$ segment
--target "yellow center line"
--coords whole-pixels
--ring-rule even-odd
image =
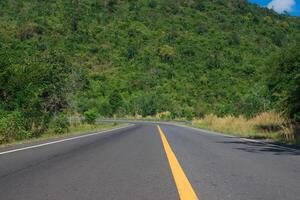
[[[171,170],[173,175],[178,192],[181,200],[198,200],[198,198],[190,183],[185,174],[173,151],[170,146],[165,136],[165,135],[159,125],[157,125],[158,130],[160,134],[163,145],[166,153]]]

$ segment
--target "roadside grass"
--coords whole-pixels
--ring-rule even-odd
[[[70,126],[66,132],[64,133],[58,134],[56,133],[52,130],[50,130],[40,136],[22,140],[12,141],[8,143],[1,144],[0,147],[6,147],[15,145],[20,144],[24,144],[34,142],[36,142],[49,139],[55,139],[64,138],[70,136],[74,136],[84,134],[112,129],[126,126],[127,124],[122,123],[108,122],[103,122],[105,123],[89,124],[85,123],[79,124],[75,126]]]
[[[254,139],[261,139],[266,140],[272,142],[276,142],[288,144],[293,144],[300,145],[300,128],[298,127],[289,120],[285,118],[280,114],[273,111],[263,112],[252,118],[247,118],[243,116],[231,116],[219,117],[213,114],[206,115],[202,118],[196,119],[194,118],[191,122],[185,118],[178,118],[172,119],[168,112],[159,113],[155,116],[149,116],[145,117],[137,115],[135,116],[123,116],[121,119],[116,116],[111,119],[120,120],[145,121],[154,122],[158,121],[161,122],[167,122],[177,124],[181,124],[198,128],[206,130],[209,130],[236,136]]]
[[[261,139],[270,140],[276,142],[281,142],[286,143],[295,144],[299,143],[299,137],[293,126],[289,121],[284,118],[279,114],[274,112],[263,112],[255,117],[248,119],[242,116],[234,117],[236,116],[231,116],[219,117],[213,114],[207,115],[200,119],[194,119],[192,122],[192,126],[199,128],[204,129],[220,132],[241,137],[256,139]]]

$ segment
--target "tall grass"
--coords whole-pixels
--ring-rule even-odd
[[[279,114],[274,112],[264,112],[254,117],[249,119],[248,119],[243,116],[237,116],[239,117],[231,116],[219,117],[213,114],[206,115],[201,119],[194,119],[191,123],[195,126],[212,130],[220,132],[228,133],[240,136],[254,138],[260,138],[285,141],[289,142],[293,142],[296,140],[297,136],[295,129],[291,122],[283,117]]]

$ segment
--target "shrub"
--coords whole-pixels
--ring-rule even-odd
[[[69,123],[67,117],[64,113],[59,114],[57,117],[55,117],[53,125],[53,131],[57,134],[61,134],[67,132],[69,125]]]
[[[300,94],[300,45],[296,44],[295,46],[290,47],[286,49],[282,49],[280,54],[278,57],[274,57],[273,62],[276,67],[272,69],[268,82],[268,86],[273,98],[277,104],[278,109],[282,111],[291,119],[295,122],[300,123],[300,100],[299,102]]]
[[[0,144],[9,142],[17,140],[25,139],[31,137],[31,133],[27,131],[26,130],[23,117],[22,116],[20,112],[16,111],[14,111],[0,118]]]
[[[184,117],[188,120],[192,120],[195,115],[194,112],[193,108],[189,107],[185,107],[183,110],[183,117]]]
[[[22,41],[28,39],[32,38],[33,37],[37,34],[42,34],[43,31],[41,27],[40,28],[37,24],[31,23],[27,23],[20,27],[19,34],[19,36]]]
[[[123,102],[123,100],[122,96],[121,96],[119,91],[115,90],[116,91],[113,91],[111,95],[109,97],[109,102],[112,112],[112,113],[116,113],[118,109],[122,106]]]
[[[195,5],[195,9],[197,9],[199,11],[205,11],[205,5],[203,3],[199,2]]]
[[[93,109],[91,109],[89,110],[85,112],[84,111],[84,116],[85,122],[87,122],[89,124],[95,124],[96,120],[98,116],[98,114],[97,110]]]
[[[167,111],[159,113],[156,114],[156,118],[164,120],[171,120],[172,118],[171,112]]]
[[[111,10],[111,12],[114,11],[115,7],[118,3],[118,1],[116,0],[108,0],[107,2],[107,6],[110,12]]]
[[[197,26],[197,33],[200,34],[207,32],[208,32],[208,28],[207,24],[203,23],[199,23]]]
[[[156,8],[157,6],[157,2],[154,0],[150,0],[149,4],[147,5],[151,8]]]
[[[164,61],[172,62],[175,58],[176,57],[176,53],[174,48],[168,45],[165,45],[161,47],[160,46],[158,54],[160,58]]]
[[[240,45],[240,38],[238,34],[234,32],[230,34],[228,38],[229,45]]]

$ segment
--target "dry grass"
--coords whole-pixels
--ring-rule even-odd
[[[296,138],[296,134],[294,126],[290,123],[288,123],[282,126],[282,130],[284,134],[286,140],[289,141],[294,141],[298,138]]]
[[[201,119],[194,119],[192,123],[194,126],[208,129],[220,132],[227,133],[235,135],[244,137],[269,139],[276,140],[284,140],[290,142],[294,142],[296,133],[294,128],[290,122],[284,118],[280,114],[273,112],[264,112],[251,119],[248,119],[242,116],[237,117],[233,116],[219,117],[213,114],[207,115]]]

